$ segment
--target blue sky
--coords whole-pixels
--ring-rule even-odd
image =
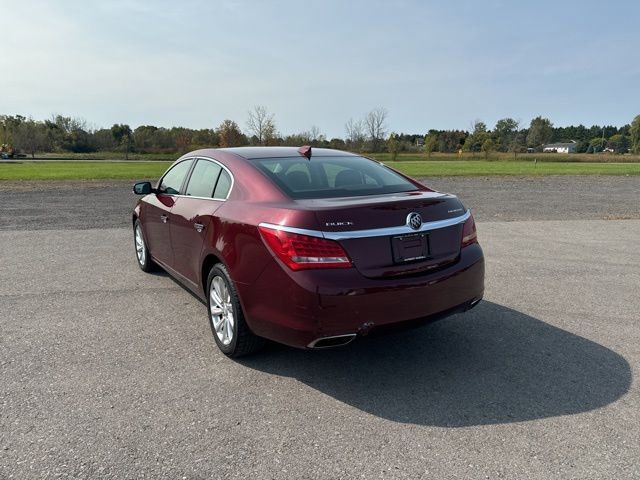
[[[306,130],[315,124],[328,136],[343,136],[345,122],[381,105],[388,110],[390,131],[423,133],[431,128],[467,128],[478,118],[493,126],[496,120],[510,115],[526,124],[536,115],[548,116],[556,124],[628,124],[640,111],[640,1],[439,1],[244,1],[56,1],[0,0],[2,35],[1,61],[4,67],[0,77],[0,113],[18,113],[44,119],[55,113],[83,117],[97,127],[116,123],[214,127],[229,117],[245,128],[247,112],[255,104],[265,105],[274,114],[278,128],[284,134]]]

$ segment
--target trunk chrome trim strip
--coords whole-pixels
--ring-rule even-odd
[[[319,231],[286,226],[282,225],[273,224],[265,222],[261,222],[258,227],[263,227],[282,231],[315,237],[321,238],[325,238],[323,232]]]
[[[463,215],[447,219],[423,223],[420,229],[415,230],[406,225],[373,229],[336,232],[329,232],[316,230],[312,230],[273,224],[269,223],[260,223],[259,226],[293,233],[334,240],[344,240],[362,238],[388,236],[425,232],[455,225],[465,222],[471,215],[471,211],[467,210]]]

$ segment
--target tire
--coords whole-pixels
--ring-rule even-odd
[[[133,229],[134,237],[134,246],[137,262],[141,270],[148,273],[157,270],[157,266],[153,261],[150,256],[140,221],[136,219]]]
[[[218,263],[210,270],[207,280],[207,301],[209,322],[214,339],[219,349],[228,357],[235,358],[254,353],[266,344],[264,339],[253,334],[247,324],[235,289],[226,268],[223,264]]]

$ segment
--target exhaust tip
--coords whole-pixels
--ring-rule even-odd
[[[470,310],[477,306],[482,300],[482,297],[474,300],[469,304],[466,310]]]
[[[355,334],[348,334],[335,336],[323,337],[317,339],[311,342],[307,347],[313,349],[318,349],[331,348],[338,347],[346,345],[350,343],[355,339],[357,335]]]

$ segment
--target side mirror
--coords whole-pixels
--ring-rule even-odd
[[[153,189],[151,183],[147,181],[143,181],[141,182],[136,182],[133,187],[133,193],[139,195],[145,195],[149,194],[153,192]]]

